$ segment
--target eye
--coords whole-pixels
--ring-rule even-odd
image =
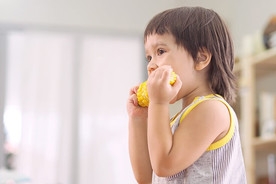
[[[157,55],[161,55],[166,52],[162,49],[158,49],[157,51]]]
[[[151,61],[152,57],[150,56],[146,56],[146,61],[149,62]]]

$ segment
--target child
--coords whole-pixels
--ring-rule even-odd
[[[150,102],[148,108],[138,106],[136,93],[138,86],[131,88],[127,106],[129,118],[129,153],[133,171],[138,184],[152,183],[158,184],[246,184],[246,177],[240,141],[237,117],[229,104],[233,103],[235,99],[235,81],[233,73],[234,60],[232,40],[224,23],[217,13],[211,10],[199,7],[180,7],[162,12],[154,17],[147,26],[144,33],[144,43],[147,61],[148,78],[147,83],[148,93]],[[169,106],[179,100],[182,100],[182,110],[170,119]],[[177,75],[176,83],[169,85],[170,75],[173,70]]]

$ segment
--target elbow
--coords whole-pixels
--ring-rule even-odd
[[[136,172],[135,176],[135,180],[136,180],[138,184],[151,184],[152,182],[152,171],[151,174],[147,174],[143,173],[145,174],[140,173],[142,174],[137,174]]]
[[[168,173],[163,171],[157,170],[153,172],[159,177],[169,177],[169,175],[167,174]]]
[[[154,173],[159,177],[169,177],[174,175],[178,173],[179,172],[177,168],[175,167],[174,166],[171,162],[163,162],[152,166],[153,170]]]
[[[170,169],[167,168],[167,167],[157,166],[159,167],[153,168],[154,173],[159,177],[168,177],[172,175]]]
[[[142,177],[137,178],[139,177],[137,177],[135,178],[138,184],[152,184],[152,179],[150,178],[151,179],[146,179]]]

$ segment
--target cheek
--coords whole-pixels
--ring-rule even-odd
[[[178,74],[180,78],[180,79],[182,82],[182,86],[186,86],[187,87],[191,85],[192,84],[196,83],[196,81],[195,72],[192,70],[183,70],[178,72],[181,72]]]
[[[177,54],[179,55],[174,55],[173,59],[172,57],[173,62],[171,62],[172,64],[172,68],[174,69],[175,73],[179,75],[182,78],[180,79],[184,79],[191,76],[195,70],[194,66],[194,62],[192,58],[187,56],[188,55],[182,54]]]
[[[174,68],[176,73],[182,77],[188,77],[192,74],[191,73],[193,70],[192,66],[185,63],[183,64],[184,63],[177,65],[174,66]]]

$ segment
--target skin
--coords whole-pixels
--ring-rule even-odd
[[[136,93],[139,86],[136,86],[131,89],[127,104],[127,109],[129,117],[129,153],[133,171],[136,179],[139,184],[144,184],[151,183],[152,175],[153,170],[157,176],[166,177],[176,174],[185,169],[195,162],[206,150],[211,144],[219,140],[225,136],[230,126],[230,119],[228,110],[224,104],[215,100],[209,100],[201,103],[191,111],[181,123],[173,135],[169,123],[170,122],[169,105],[181,99],[183,109],[193,101],[195,97],[206,95],[213,93],[209,86],[207,74],[212,55],[207,50],[203,49],[198,53],[198,57],[196,63],[193,59],[183,47],[176,45],[174,37],[170,34],[159,35],[155,34],[148,36],[145,45],[146,58],[149,62],[147,67],[148,73],[148,80],[147,85],[150,103],[148,108],[143,108],[138,105]],[[178,74],[176,82],[172,87],[169,83],[171,70]]]

